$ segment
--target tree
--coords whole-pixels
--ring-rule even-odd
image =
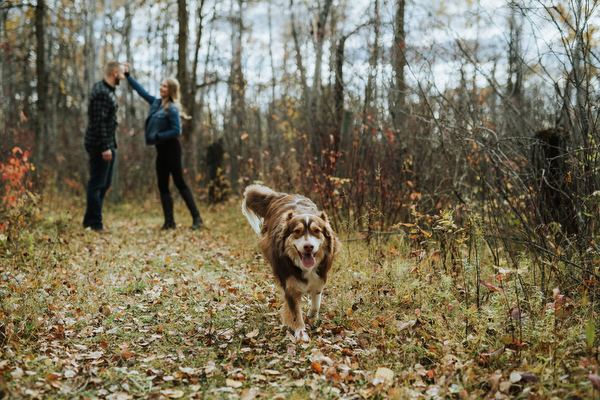
[[[189,108],[194,100],[193,89],[190,84],[188,62],[188,41],[189,37],[188,28],[189,20],[186,0],[178,0],[178,27],[179,27],[177,43],[178,43],[177,74],[177,78],[180,84],[181,90],[181,103]],[[189,140],[191,133],[191,125],[186,122],[182,124],[182,135],[184,140]]]
[[[406,36],[405,29],[405,12],[406,0],[396,0],[396,12],[394,22],[394,38],[392,46],[392,64],[394,75],[391,93],[391,107],[390,111],[395,129],[398,131],[402,128],[407,115],[406,102],[406,93],[407,89],[405,77],[405,68],[407,64],[405,51],[406,45],[405,40]]]
[[[235,12],[232,5],[231,19],[232,25],[232,56],[229,80],[229,89],[230,107],[228,127],[228,137],[232,144],[232,154],[233,158],[231,171],[232,175],[231,181],[235,188],[238,184],[241,170],[241,163],[243,162],[242,151],[244,144],[244,135],[246,127],[246,103],[245,98],[246,82],[242,66],[242,36],[244,31],[243,16],[244,0],[238,0]]]
[[[46,61],[45,40],[46,32],[45,28],[46,8],[46,4],[45,0],[38,0],[35,9],[36,56],[37,95],[37,108],[35,133],[36,149],[34,153],[34,164],[40,166],[44,164],[48,135],[47,119],[48,91],[48,74],[46,68]]]

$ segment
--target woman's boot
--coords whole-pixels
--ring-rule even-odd
[[[163,210],[165,222],[161,228],[161,230],[174,229],[176,225],[174,219],[174,208],[172,195],[169,193],[165,194],[161,193],[160,197]]]
[[[198,210],[195,203],[193,195],[189,187],[181,191],[181,195],[189,210],[193,219],[192,230],[198,230],[202,225],[202,219]]]

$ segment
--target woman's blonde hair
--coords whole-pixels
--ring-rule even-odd
[[[184,111],[182,106],[180,102],[180,85],[177,79],[169,77],[164,79],[165,82],[168,89],[169,99],[165,103],[163,107],[166,113],[168,110],[169,104],[174,104],[178,109],[181,116],[185,119],[191,119],[191,117]]]

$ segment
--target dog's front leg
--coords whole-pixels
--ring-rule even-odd
[[[321,295],[325,285],[324,281],[320,279],[313,283],[309,289],[309,293],[311,294],[311,306],[307,316],[310,321],[308,322],[312,325],[319,316],[319,312],[321,304]]]
[[[285,325],[292,329],[296,338],[305,341],[309,341],[310,339],[305,329],[305,325],[302,317],[301,308],[301,292],[293,285],[287,285],[284,289],[284,302],[282,312],[282,320]]]
[[[314,320],[318,319],[321,302],[321,291],[317,291],[319,292],[313,292],[311,295],[311,306],[307,316],[310,320]],[[311,321],[309,323],[311,324],[315,321]]]

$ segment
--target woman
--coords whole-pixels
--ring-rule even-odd
[[[130,74],[130,64],[124,62],[125,72],[129,85],[151,106],[145,122],[145,135],[146,145],[155,145],[157,151],[156,168],[160,195],[165,221],[161,229],[173,229],[176,225],[174,220],[173,199],[169,189],[169,179],[171,175],[175,184],[191,213],[193,219],[192,230],[200,229],[202,221],[191,191],[184,180],[182,164],[182,147],[179,138],[182,132],[181,128],[179,95],[180,89],[178,81],[172,78],[167,78],[162,81],[159,89],[160,99],[150,95]],[[182,112],[183,117],[188,117]]]

